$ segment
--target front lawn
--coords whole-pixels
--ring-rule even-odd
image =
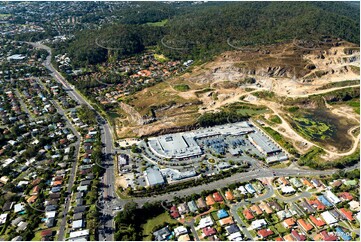
[[[150,241],[152,238],[152,234],[153,230],[156,226],[161,225],[166,222],[166,223],[170,224],[174,224],[178,223],[177,221],[171,218],[167,212],[165,212],[153,218],[148,220],[147,221],[146,223],[142,225],[143,231],[143,240]]]

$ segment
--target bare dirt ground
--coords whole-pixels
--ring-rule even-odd
[[[360,67],[359,49],[356,45],[342,41],[322,44],[320,48],[310,49],[301,47],[295,42],[260,47],[258,51],[228,51],[218,56],[215,60],[199,66],[195,66],[190,72],[148,88],[132,96],[133,99],[126,108],[129,124],[118,130],[118,135],[123,138],[130,134],[140,136],[149,134],[166,129],[193,124],[198,116],[206,112],[214,112],[229,104],[242,101],[240,97],[246,97],[249,103],[257,105],[265,105],[281,118],[282,123],[276,127],[278,132],[293,141],[294,146],[302,153],[306,152],[311,146],[319,146],[300,136],[283,117],[285,114],[280,104],[256,98],[252,94],[259,91],[273,91],[277,96],[286,97],[307,97],[311,95],[324,93],[349,87],[339,87],[322,90],[316,89],[331,82],[338,82],[348,80],[360,80],[359,73],[354,70]],[[350,108],[342,109],[328,105],[327,107],[335,114],[359,122],[359,116]],[[358,148],[360,134],[354,140],[353,148],[349,151],[340,153],[335,150],[325,149],[327,158],[335,158],[351,154]],[[150,105],[156,108],[157,121],[151,124],[141,125],[142,115],[148,114]],[[192,89],[182,92],[174,89],[174,84],[187,84]],[[251,77],[256,80],[256,84],[244,83],[245,77]],[[210,88],[206,91],[199,92],[205,88]],[[358,87],[361,85],[354,85],[351,87]]]

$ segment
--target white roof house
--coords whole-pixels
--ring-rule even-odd
[[[288,193],[286,194],[296,192],[296,190],[291,186],[282,186],[281,189],[282,193]]]
[[[78,238],[76,237],[81,237],[89,235],[89,230],[87,229],[85,230],[78,231],[74,232],[71,232],[69,236],[69,239]]]
[[[242,234],[239,232],[235,232],[237,233],[234,233],[230,235],[227,237],[229,241],[238,241],[242,240]]]
[[[56,211],[50,211],[45,213],[46,218],[49,218],[47,219],[51,218],[55,218],[56,214]]]
[[[242,194],[247,194],[248,193],[244,186],[240,186],[238,189],[241,193]]]
[[[324,211],[326,212],[321,213],[321,215],[324,220],[328,225],[331,224],[336,223],[338,220],[328,211]]]
[[[257,229],[262,227],[263,226],[267,225],[267,222],[263,219],[258,219],[260,220],[256,220],[251,223],[251,227],[254,229]]]
[[[201,219],[197,228],[198,229],[202,229],[208,226],[213,226],[214,223],[211,217],[210,216],[206,216],[208,217],[205,217]]]
[[[82,228],[83,226],[83,220],[81,219],[79,220],[74,220],[72,223],[72,228],[75,229]]]
[[[20,212],[24,210],[24,207],[22,203],[17,203],[19,204],[15,204],[14,207],[14,212],[16,213]]]
[[[8,215],[6,212],[5,214],[1,214],[0,217],[0,225],[4,224],[6,221]]]
[[[181,236],[179,235],[187,234],[188,232],[188,231],[184,226],[180,226],[174,229],[174,230],[176,237]]]
[[[325,196],[326,194],[326,196],[332,203],[336,204],[342,201],[333,193],[329,190],[327,190]]]

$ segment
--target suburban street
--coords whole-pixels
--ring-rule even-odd
[[[101,139],[104,145],[103,152],[105,159],[103,159],[103,164],[98,164],[106,170],[103,178],[104,188],[102,193],[103,199],[110,206],[104,207],[101,212],[101,217],[107,219],[100,230],[99,236],[99,240],[103,240],[110,241],[114,240],[114,223],[112,209],[120,204],[124,204],[118,198],[115,193],[113,183],[114,185],[113,153],[112,154],[113,140],[109,124],[107,122],[92,106],[89,102],[82,97],[51,64],[51,57],[52,55],[51,48],[38,42],[26,42],[29,44],[41,49],[47,50],[49,54],[43,65],[50,71],[52,76],[60,83],[62,84],[67,91],[68,95],[74,99],[79,104],[85,104],[97,113],[99,126],[101,130]],[[65,216],[59,229],[59,240],[64,240],[64,232],[66,224],[66,214],[70,205],[68,200],[66,203],[66,208],[64,211]],[[73,183],[75,179],[75,170],[77,161],[75,161],[72,170],[71,177]],[[72,186],[67,189],[71,191]]]
[[[136,202],[140,207],[147,202],[172,201],[175,196],[180,197],[186,196],[192,194],[198,194],[205,190],[211,190],[221,188],[237,182],[245,182],[254,179],[281,176],[297,176],[302,177],[306,176],[329,175],[341,171],[336,169],[332,170],[308,170],[296,168],[284,168],[280,169],[264,168],[257,166],[251,171],[243,173],[238,173],[226,178],[201,185],[184,189],[180,191],[149,197],[145,197],[129,199],[120,199],[115,192],[114,187],[115,180],[114,165],[114,157],[113,138],[111,128],[106,119],[103,118],[82,95],[77,92],[72,85],[68,83],[65,79],[51,64],[51,49],[40,43],[28,43],[38,48],[44,49],[48,51],[49,55],[44,63],[47,69],[51,71],[53,77],[64,86],[70,96],[80,104],[86,104],[97,113],[98,124],[101,131],[101,139],[104,146],[103,151],[104,158],[99,166],[105,169],[104,175],[101,179],[102,183],[99,200],[102,205],[98,208],[101,210],[99,234],[99,240],[111,241],[114,240],[114,232],[115,228],[114,221],[114,216],[119,208],[124,206],[127,202],[132,201]],[[69,200],[67,200],[65,205],[64,214],[61,225],[59,229],[58,240],[64,240],[66,221],[66,215],[69,209]],[[272,186],[269,184],[267,193],[262,196],[251,199],[250,202],[256,202],[273,196],[274,192]],[[235,205],[231,206],[231,210],[238,222],[244,225],[237,215],[237,209],[246,203],[242,202]],[[67,190],[70,191],[76,175],[76,160],[72,168],[72,173]],[[251,239],[249,232],[242,226],[243,233]],[[309,193],[301,193],[299,197],[308,197]],[[347,168],[344,170],[350,170],[353,168]],[[294,198],[288,202],[292,202]]]

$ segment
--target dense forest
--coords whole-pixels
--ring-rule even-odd
[[[294,38],[303,39],[315,39],[322,35],[329,35],[347,40],[359,44],[359,5],[340,2],[223,2],[221,3],[203,4],[179,6],[165,3],[139,3],[138,8],[130,9],[121,12],[122,20],[116,24],[96,30],[84,30],[76,33],[76,38],[64,46],[59,46],[72,56],[76,64],[95,64],[105,61],[110,55],[120,57],[138,53],[150,46],[157,46],[156,50],[176,59],[201,59],[206,60],[223,51],[231,49],[230,45],[240,47],[288,41]],[[163,24],[146,24],[153,22],[159,22],[165,20]]]

